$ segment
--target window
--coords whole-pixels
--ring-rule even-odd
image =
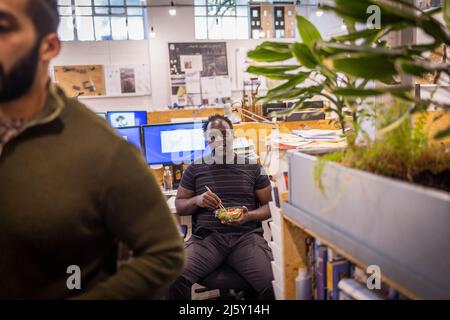
[[[58,0],[59,13],[61,18],[61,23],[58,32],[63,41],[72,41],[77,40],[81,41],[124,40],[142,40],[146,38],[146,27],[147,13],[145,7],[147,0]]]
[[[195,0],[195,33],[196,39],[249,39],[249,27],[248,0]]]

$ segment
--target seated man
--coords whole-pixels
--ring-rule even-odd
[[[203,128],[205,132],[211,153],[199,161],[197,160],[186,169],[181,181],[176,200],[177,213],[182,216],[193,215],[193,235],[185,244],[187,259],[185,268],[182,274],[170,288],[169,299],[191,299],[191,286],[207,276],[216,269],[225,264],[229,265],[247,281],[257,293],[259,299],[274,299],[272,284],[273,277],[271,267],[272,253],[267,243],[263,237],[263,230],[261,222],[271,217],[268,203],[271,199],[271,183],[259,164],[249,164],[249,161],[234,154],[233,149],[233,127],[231,122],[228,118],[218,115],[209,118]],[[243,207],[243,213],[238,220],[224,224],[214,216],[214,210],[218,208],[221,203],[225,208],[236,207]]]

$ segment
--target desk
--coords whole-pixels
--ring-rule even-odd
[[[162,190],[163,194],[166,196],[167,200],[167,204],[169,208],[171,213],[176,215],[177,220],[180,225],[185,225],[189,228],[187,230],[186,241],[191,236],[192,232],[192,220],[191,216],[181,216],[177,215],[176,207],[175,206],[175,202],[177,190],[166,191]]]
[[[289,133],[293,130],[310,129],[336,129],[336,122],[332,119],[327,119],[325,120],[304,121],[288,122],[280,121],[274,124],[270,123],[244,122],[234,125],[234,135],[235,139],[240,138],[246,138],[253,141],[257,155],[261,156],[261,152],[265,151],[265,149],[267,138],[272,132],[274,128],[278,125],[281,133]],[[154,123],[161,120],[166,120],[166,122],[170,122],[170,117],[175,116],[180,116],[187,112],[193,112],[193,109],[183,109],[179,110],[175,110],[152,112],[149,116],[149,123]],[[157,181],[162,184],[164,168],[162,166],[160,169],[152,171]],[[205,112],[218,113],[219,108],[204,108]],[[162,113],[156,116],[155,113]],[[163,116],[162,112],[166,112]],[[223,109],[221,109],[222,113],[223,115]]]
[[[158,111],[148,112],[148,124],[170,123],[172,119],[187,118],[191,119],[194,118],[203,118],[211,116],[217,114],[224,115],[224,108],[214,107],[205,107],[201,108],[190,108],[182,109],[164,110]]]

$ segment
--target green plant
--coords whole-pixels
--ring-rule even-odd
[[[303,17],[297,16],[298,30],[303,43],[284,43],[269,41],[263,43],[247,54],[254,61],[266,64],[248,67],[248,72],[284,82],[259,99],[261,103],[280,100],[297,100],[296,104],[285,113],[291,113],[305,107],[304,101],[318,95],[330,102],[329,112],[336,114],[343,131],[348,127],[353,128],[353,134],[347,137],[349,146],[345,151],[320,158],[314,172],[314,180],[323,193],[322,175],[327,161],[336,161],[348,166],[383,175],[435,186],[434,177],[440,177],[445,183],[439,187],[450,191],[448,184],[450,168],[450,148],[444,144],[430,144],[425,127],[425,114],[420,114],[433,104],[449,113],[450,102],[440,103],[431,98],[421,99],[414,96],[412,87],[401,83],[403,77],[421,77],[434,72],[434,83],[438,84],[443,74],[450,75],[450,65],[445,58],[441,63],[434,62],[426,56],[443,45],[450,45],[450,0],[444,0],[443,13],[446,26],[433,17],[433,12],[424,12],[404,0],[334,0],[332,5],[322,6],[326,10],[330,10],[345,20],[348,33],[325,41],[313,24]],[[392,33],[402,31],[408,28],[417,28],[426,33],[432,40],[426,44],[404,44],[389,47],[385,38]],[[380,9],[381,19],[379,29],[356,30],[357,23],[366,23],[368,17],[367,8],[375,4]],[[375,117],[379,130],[377,139],[372,142],[362,130],[361,123],[365,117]],[[388,94],[391,98],[391,104],[375,104],[371,98]],[[443,138],[450,135],[450,125],[436,134],[435,138]],[[356,145],[355,139],[361,133],[366,137],[364,145]],[[413,116],[418,118],[413,126]]]
[[[331,10],[343,18],[347,26],[348,34],[325,41],[312,23],[302,16],[297,17],[298,30],[303,42],[290,43],[266,41],[248,53],[249,58],[261,63],[289,62],[287,64],[250,66],[247,72],[286,82],[273,89],[258,100],[262,103],[281,100],[297,100],[296,104],[287,113],[304,109],[304,101],[318,95],[329,101],[331,105],[327,111],[335,113],[343,130],[347,127],[352,127],[355,132],[349,139],[349,145],[353,146],[360,129],[361,120],[368,112],[367,106],[375,107],[369,98],[387,94],[399,100],[408,102],[409,106],[390,128],[394,128],[401,123],[402,119],[427,108],[432,103],[448,110],[450,105],[426,99],[417,99],[413,94],[413,88],[400,83],[401,76],[422,76],[431,72],[437,72],[436,83],[443,73],[450,75],[450,65],[446,61],[442,63],[433,63],[424,56],[443,44],[450,45],[450,36],[448,28],[435,19],[430,12],[424,12],[402,0],[335,0],[333,6],[327,5],[323,6],[325,10]],[[384,38],[391,33],[413,27],[421,29],[431,37],[432,41],[427,44],[405,44],[389,48]],[[367,8],[372,5],[380,7],[381,19],[380,29],[356,30],[356,23],[366,23],[368,17]],[[445,0],[444,10],[445,22],[449,20],[449,0]],[[450,127],[438,133],[438,137],[443,137],[450,133]]]

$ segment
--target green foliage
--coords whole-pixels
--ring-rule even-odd
[[[393,62],[386,58],[382,59],[375,55],[363,55],[356,53],[358,54],[346,54],[344,58],[336,58],[332,60],[333,62],[334,69],[345,74],[360,78],[372,80],[377,80],[385,83],[392,84],[396,82],[393,78],[397,73]]]
[[[305,18],[301,16],[297,16],[297,22],[298,30],[304,44],[308,46],[310,48],[312,48],[316,41],[321,40],[322,38],[319,31],[317,29],[312,23]]]
[[[294,65],[292,66],[269,66],[271,67],[265,66],[250,66],[247,71],[251,73],[264,76],[270,79],[281,80],[287,80],[291,79],[297,75],[287,73],[288,71],[292,71],[297,69],[301,66]]]
[[[444,0],[444,19],[448,28],[450,29],[450,1],[448,0]]]
[[[314,56],[312,52],[308,46],[302,43],[297,43],[293,45],[293,49],[292,54],[302,66],[303,66],[310,69],[314,69],[319,63],[318,59]]]
[[[316,27],[304,17],[297,17],[298,29],[303,43],[290,43],[264,42],[247,55],[255,61],[269,63],[281,61],[292,62],[292,66],[277,66],[249,67],[249,72],[284,81],[281,85],[269,91],[260,101],[264,103],[279,100],[297,100],[293,108],[285,113],[291,113],[304,108],[304,101],[318,95],[331,103],[328,110],[336,115],[343,132],[345,128],[352,128],[354,133],[347,135],[349,147],[345,152],[328,156],[320,160],[314,172],[315,181],[320,189],[324,188],[320,178],[327,162],[339,160],[344,164],[364,170],[412,181],[416,175],[427,168],[434,172],[449,169],[450,159],[449,152],[428,144],[427,134],[424,127],[425,116],[419,114],[433,104],[445,110],[450,110],[450,104],[434,101],[433,97],[425,99],[415,97],[412,87],[399,85],[401,78],[411,76],[422,77],[430,73],[437,73],[436,82],[442,74],[450,75],[450,66],[447,62],[435,63],[426,57],[443,44],[450,45],[450,0],[444,0],[443,13],[446,26],[439,21],[429,12],[424,12],[405,0],[335,0],[321,6],[325,10],[330,10],[342,18],[347,26],[348,34],[324,41]],[[389,47],[384,39],[393,32],[403,31],[409,28],[421,30],[431,38],[431,42],[426,44],[408,44]],[[354,145],[356,138],[361,132],[361,121],[372,113],[373,108],[381,129],[377,141],[371,141],[367,138],[363,147]],[[380,9],[381,29],[355,30],[356,23],[366,23],[369,16],[366,9],[374,4]],[[393,102],[390,106],[372,105],[370,98],[381,95],[390,95]],[[436,138],[443,138],[450,135],[450,126],[436,134]],[[315,84],[311,86],[303,85],[307,81]],[[411,120],[417,116],[414,127]]]
[[[450,124],[448,127],[442,130],[435,134],[434,138],[439,140],[444,138],[448,136],[450,136]]]
[[[428,139],[429,133],[425,127],[427,115],[425,112],[416,114],[416,119],[413,126],[409,118],[404,118],[400,125],[389,131],[370,144],[363,147],[359,147],[349,148],[344,151],[327,155],[319,159],[314,169],[314,181],[323,194],[325,194],[324,186],[322,182],[324,168],[329,161],[338,162],[346,166],[366,171],[385,176],[422,184],[433,187],[438,187],[443,189],[449,191],[449,181],[423,181],[422,176],[425,172],[430,177],[436,176],[450,171],[450,144],[430,144]],[[384,117],[383,121],[387,123],[395,121],[392,113],[390,116]]]
[[[342,129],[350,127],[356,131],[348,141],[351,145],[360,130],[361,118],[370,103],[370,98],[386,94],[391,96],[396,100],[405,101],[411,104],[406,117],[425,109],[432,103],[441,107],[450,109],[450,104],[436,102],[429,99],[419,99],[414,96],[412,87],[398,85],[401,78],[405,76],[423,76],[432,72],[450,75],[450,65],[446,63],[435,63],[424,57],[444,43],[450,46],[450,34],[447,27],[434,18],[430,13],[425,13],[403,0],[334,0],[332,4],[323,5],[324,10],[330,10],[343,18],[347,26],[348,34],[325,41],[315,26],[304,17],[297,17],[298,29],[303,43],[291,43],[268,41],[258,46],[247,55],[255,61],[269,63],[283,61],[293,61],[292,66],[269,65],[248,67],[248,72],[285,82],[268,92],[260,101],[265,102],[281,100],[298,100],[288,114],[301,109],[306,99],[318,96],[328,100],[331,104],[328,110],[336,115]],[[401,31],[407,28],[417,28],[428,34],[432,40],[429,44],[408,44],[389,48],[383,38],[395,31]],[[367,8],[373,5],[379,6],[381,17],[381,29],[355,30],[356,23],[366,23],[368,17]],[[444,4],[444,15],[447,20],[448,13],[448,0]],[[438,134],[438,137],[450,135],[447,129]],[[304,83],[308,80],[316,84],[305,88]],[[394,129],[401,121],[399,120],[385,130]],[[351,116],[346,118],[346,112]]]

